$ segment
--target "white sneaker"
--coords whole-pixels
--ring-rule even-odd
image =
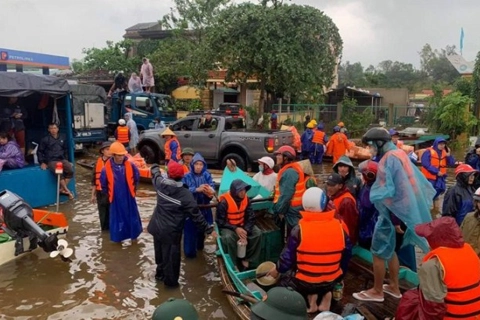
[[[125,239],[127,240],[123,240],[122,243],[122,247],[127,247],[132,245],[132,243],[131,239]]]

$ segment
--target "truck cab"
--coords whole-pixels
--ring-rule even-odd
[[[108,124],[109,132],[113,132],[118,124],[118,120],[124,117],[125,113],[132,113],[134,122],[136,122],[138,130],[141,131],[154,128],[154,119],[159,118],[167,124],[177,120],[177,112],[172,100],[168,95],[152,93],[115,93],[112,97],[112,101]]]

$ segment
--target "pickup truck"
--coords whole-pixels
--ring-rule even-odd
[[[245,129],[245,123],[244,118],[237,116],[212,114],[215,125],[208,129],[201,129],[201,122],[204,114],[193,114],[178,120],[170,125],[170,129],[175,132],[182,148],[189,147],[202,154],[208,164],[225,167],[227,159],[233,159],[241,170],[248,170],[255,166],[258,159],[265,156],[273,157],[273,152],[281,146],[293,144],[293,134],[288,131],[255,131]],[[142,157],[144,157],[147,163],[158,163],[164,159],[164,140],[160,135],[164,129],[144,131],[140,136],[139,143],[137,147]]]

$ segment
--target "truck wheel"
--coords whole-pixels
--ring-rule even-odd
[[[150,145],[146,144],[146,145],[141,146],[139,151],[141,156],[142,156],[147,164],[149,164],[158,163],[159,159],[158,160],[159,156],[154,148]]]
[[[227,159],[233,159],[236,163],[237,167],[244,171],[248,170],[247,169],[246,160],[241,155],[234,153],[230,153],[226,155],[225,155],[222,160],[222,168],[225,168]]]

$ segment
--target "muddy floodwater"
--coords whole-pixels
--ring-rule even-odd
[[[194,304],[200,314],[200,319],[237,319],[223,294],[215,256],[216,245],[212,239],[208,239],[203,254],[199,254],[196,259],[182,259],[180,287],[175,289],[168,289],[154,279],[155,269],[153,243],[152,238],[145,230],[156,203],[156,199],[153,187],[145,183],[140,184],[137,198],[144,229],[137,242],[128,247],[110,242],[108,234],[100,231],[96,205],[90,204],[91,185],[91,171],[76,165],[77,193],[77,200],[61,204],[60,211],[65,213],[70,223],[67,240],[75,252],[70,263],[63,262],[59,259],[51,259],[44,253],[26,254],[11,262],[0,267],[0,319],[14,319],[18,320],[39,319],[149,319],[157,306],[170,297],[185,298]],[[322,182],[331,169],[331,163],[326,163],[321,166],[314,166],[314,170]],[[32,182],[31,188],[41,188]],[[53,205],[49,210],[56,210]]]

